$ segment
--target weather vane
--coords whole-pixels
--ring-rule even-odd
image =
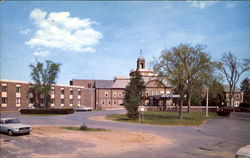
[[[140,53],[139,53],[141,57],[142,55],[142,49],[140,49]]]

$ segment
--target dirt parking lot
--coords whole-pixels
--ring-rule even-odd
[[[136,132],[113,130],[98,132],[94,132],[74,131],[60,128],[60,126],[34,126],[31,135],[26,135],[10,137],[6,135],[1,134],[0,142],[1,144],[1,157],[22,157],[29,158],[27,157],[38,158],[58,158],[65,157],[69,158],[82,157],[94,157],[102,155],[104,157],[109,157],[109,155],[118,155],[130,151],[134,151],[142,149],[151,149],[164,147],[173,145],[172,141],[162,137],[152,134]]]

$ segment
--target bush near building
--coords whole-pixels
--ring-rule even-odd
[[[21,109],[20,112],[22,114],[70,114],[74,113],[75,110],[72,108],[57,109],[53,109],[52,108],[48,109]]]

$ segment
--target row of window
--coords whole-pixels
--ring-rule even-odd
[[[2,104],[7,104],[8,102],[8,101],[7,97],[2,97]],[[21,104],[21,98],[16,98],[16,104]],[[32,104],[33,102],[33,98],[29,98],[29,103]],[[55,103],[55,99],[51,99],[51,104],[54,104]],[[73,104],[73,99],[71,99],[69,100],[70,104]],[[61,104],[64,104],[64,99],[61,99]],[[78,100],[78,104],[81,104],[81,100],[79,98]],[[42,99],[41,102],[43,101]]]
[[[5,85],[0,86],[2,87],[1,90],[2,88],[2,92],[7,92],[8,88],[7,89],[7,85],[3,84]],[[16,93],[21,93],[21,88],[22,87],[18,86],[16,88]]]
[[[7,97],[2,97],[2,104],[7,104],[8,102],[8,101]],[[16,104],[21,104],[21,98],[16,98]]]
[[[124,96],[124,92],[119,92],[118,95],[119,97]],[[113,92],[113,97],[117,97],[117,92]],[[108,97],[109,92],[104,92],[105,96]]]
[[[121,105],[123,102],[123,100],[118,100],[118,103],[117,100],[113,100],[113,105],[118,105],[116,104]],[[109,105],[112,103],[110,102],[112,101],[108,100],[107,99],[106,104],[110,104]],[[102,105],[105,105],[105,100],[103,100],[101,101]]]
[[[1,86],[2,92],[7,92],[8,88],[7,89],[7,84],[2,84]],[[21,85],[16,85],[16,93],[21,93]],[[51,92],[51,94],[55,94],[55,90],[54,87],[52,87]],[[29,93],[32,93],[33,92],[33,88],[31,87],[29,87]],[[73,89],[70,89],[70,95],[73,95]],[[78,95],[81,95],[81,89],[78,89]],[[64,89],[61,89],[61,94],[65,95],[64,94]]]

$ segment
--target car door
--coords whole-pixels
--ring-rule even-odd
[[[0,132],[5,132],[4,127],[5,129],[4,125],[4,121],[2,120],[0,120]]]

